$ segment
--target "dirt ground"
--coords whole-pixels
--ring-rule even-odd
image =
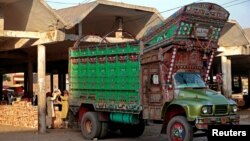
[[[15,127],[11,126],[6,126],[0,125],[0,141],[82,141],[84,140],[79,129],[48,129],[46,134],[38,134],[36,130],[28,128]],[[119,133],[115,133],[109,134],[107,138],[102,140],[109,141],[156,141],[154,140],[161,141],[166,141],[166,136],[162,134],[160,134],[161,125],[155,124],[151,124],[148,126],[146,126],[144,133],[141,137],[135,138],[129,138],[121,137]],[[241,123],[239,124],[250,124],[250,109],[246,109],[244,110],[240,110],[239,112],[241,119]],[[207,141],[207,137],[197,137],[193,139],[195,140],[193,141]]]
[[[46,131],[49,133],[43,134],[38,134],[37,131],[25,128],[18,128],[7,126],[0,126],[0,141],[82,141],[84,140],[79,129],[50,129]],[[102,140],[107,141],[157,141],[166,141],[166,135],[160,134],[160,125],[152,124],[154,125],[147,126],[146,129],[141,137],[133,138],[129,138],[121,137],[119,133],[113,133],[108,135],[106,139],[102,139]],[[200,138],[195,138],[194,141],[204,141],[208,140],[204,137],[198,137]]]

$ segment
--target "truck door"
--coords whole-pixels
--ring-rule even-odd
[[[162,98],[160,84],[159,80],[159,76],[158,72],[150,72],[149,76],[150,80],[148,82],[148,91],[147,91],[149,98],[149,105],[161,105],[161,102]],[[154,71],[158,71],[157,69]]]
[[[146,119],[152,119],[157,120],[161,119],[161,109],[163,105],[162,85],[161,84],[162,80],[161,79],[163,78],[160,73],[160,65],[159,52],[158,50],[152,50],[152,51],[145,53],[141,58],[141,91],[142,89],[141,94],[143,109],[143,118]]]
[[[143,90],[144,96],[144,102],[146,105],[153,106],[158,106],[162,105],[162,95],[160,82],[159,67],[158,63],[153,63],[155,64],[146,65],[148,66],[144,67],[143,72],[144,92]]]

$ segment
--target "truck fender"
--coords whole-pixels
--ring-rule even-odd
[[[174,103],[165,103],[162,109],[161,116],[163,120],[166,115],[166,112],[170,110],[171,109],[175,109],[173,108],[180,109],[184,109],[184,111],[186,114],[187,116],[188,112],[188,108],[189,109],[187,105],[186,104]],[[179,113],[177,112],[181,112],[177,110],[176,112]]]
[[[82,104],[80,108],[79,107],[78,116],[78,123],[80,123],[82,118],[84,114],[91,111],[91,112],[95,112],[94,106],[91,104]],[[98,114],[98,120],[101,121],[108,121],[109,119],[109,113],[105,112],[97,112]]]
[[[164,122],[163,123],[161,133],[166,133],[166,131],[167,125],[171,118],[178,115],[181,116],[182,116],[186,117],[187,113],[187,108],[188,110],[187,106],[178,104],[166,103],[163,108],[162,113],[162,118]]]

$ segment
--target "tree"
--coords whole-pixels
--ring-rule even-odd
[[[7,74],[3,74],[3,81],[10,81],[11,79]]]

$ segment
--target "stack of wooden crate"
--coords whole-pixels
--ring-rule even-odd
[[[24,127],[37,128],[38,126],[38,113],[37,106],[32,106],[31,102],[23,101],[19,101],[17,102],[13,102],[12,105],[0,105],[0,124],[3,125],[7,125]]]

